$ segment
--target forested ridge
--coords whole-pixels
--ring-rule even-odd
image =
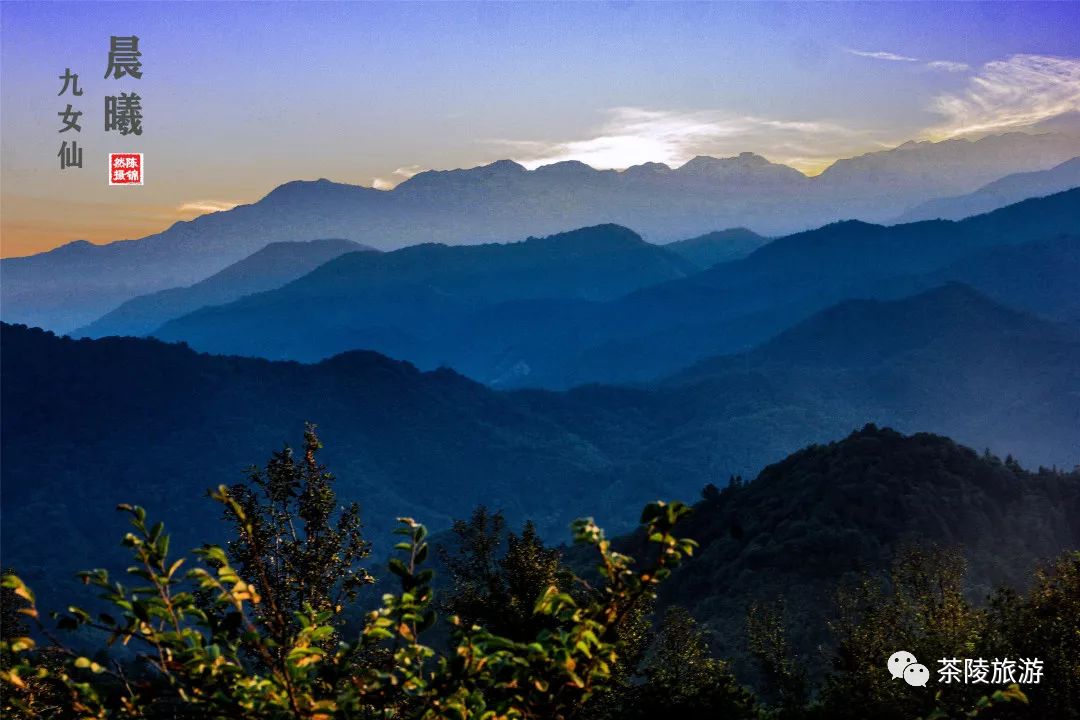
[[[574,551],[546,545],[528,522],[519,532],[482,507],[453,526],[454,541],[437,549],[446,578],[436,591],[426,528],[413,518],[399,518],[400,541],[386,571],[375,570],[358,504],[337,496],[335,476],[320,461],[321,442],[309,426],[300,453],[285,447],[242,481],[213,490],[229,539],[224,546],[202,545],[185,562],[163,526],[139,506],[118,506],[133,528],[122,541],[135,561],[123,581],[98,568],[81,574],[100,600],[40,599],[16,573],[5,574],[2,654],[5,715],[13,717],[498,718],[647,718],[659,712],[739,718],[928,717],[1069,718],[1080,713],[1080,555],[1075,550],[1080,474],[1047,469],[1027,473],[1012,459],[977,453],[938,436],[901,434],[869,425],[842,441],[801,450],[747,483],[735,477],[724,490],[708,485],[696,507],[659,502],[644,508],[640,533],[612,543],[591,519],[573,523]],[[923,658],[982,655],[1042,656],[1046,678],[1029,685],[913,687],[890,679],[884,660],[899,646]],[[813,618],[827,621],[830,638],[817,645],[827,663],[810,658],[802,629]],[[372,582],[384,590],[382,603],[360,610]],[[739,636],[745,655],[731,663],[722,652]],[[1008,536],[1007,554],[986,542]],[[1031,528],[1032,510],[1047,520]]]

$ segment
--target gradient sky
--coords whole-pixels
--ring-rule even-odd
[[[696,154],[731,155],[748,149],[814,174],[833,160],[918,139],[980,134],[1018,128],[1080,109],[1080,3],[725,4],[522,3],[31,3],[1,2],[0,7],[0,145],[0,255],[28,255],[78,238],[99,242],[142,236],[211,210],[256,200],[284,181],[320,178],[387,188],[420,169],[468,167],[510,156],[528,166],[575,157],[598,167],[622,167],[650,160],[677,165]],[[103,132],[103,96],[133,89],[143,97],[145,133],[139,138]],[[145,74],[141,80],[102,80],[110,34],[140,36]],[[56,154],[62,139],[57,113],[70,101],[83,112],[84,169],[59,170]],[[106,153],[135,150],[146,155],[146,185],[136,188],[107,186]],[[80,74],[83,98],[57,97],[65,66]]]

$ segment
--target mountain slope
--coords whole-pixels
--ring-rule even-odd
[[[895,301],[847,301],[817,314],[752,351],[706,360],[656,386],[637,389],[585,386],[562,393],[523,391],[515,393],[537,413],[574,425],[575,432],[610,452],[632,457],[652,477],[668,481],[671,467],[648,467],[655,458],[670,459],[682,477],[756,473],[763,458],[778,458],[791,449],[841,435],[870,421],[906,431],[927,430],[949,435],[967,444],[1013,454],[1026,463],[1072,467],[1080,457],[1080,334],[996,304],[965,286],[949,285]]]
[[[256,252],[272,242],[314,238],[344,238],[353,240],[354,219],[369,215],[381,206],[383,193],[369,188],[334,184],[324,179],[308,183],[290,183],[279,187],[258,202],[180,222],[159,233],[133,240],[125,240],[98,246],[81,240],[34,256],[0,260],[0,289],[4,320],[37,325],[65,332],[89,323],[128,300],[143,294],[193,284]]]
[[[862,573],[883,574],[900,548],[913,543],[962,548],[969,563],[968,590],[979,601],[1002,583],[1019,589],[1028,585],[1032,567],[1080,544],[1080,473],[1028,472],[935,435],[923,433],[908,436],[869,425],[839,441],[810,446],[764,469],[752,482],[720,492],[708,492],[680,530],[702,544],[697,556],[678,570],[662,590],[661,605],[676,603],[693,611],[714,632],[714,651],[748,665],[742,634],[747,606],[754,601],[772,603],[783,597],[795,646],[813,669],[821,670],[819,646],[832,644],[825,622],[836,613],[836,585],[856,580]],[[641,539],[633,539],[627,548],[632,555]]]
[[[894,197],[912,196],[920,184],[937,189],[932,195],[938,197],[965,194],[1002,177],[1019,172],[1049,169],[1077,155],[1076,153],[1051,159],[1058,150],[1068,152],[1071,143],[1068,135],[1008,133],[984,137],[975,141],[959,138],[940,141],[907,142],[894,149],[870,153],[853,158],[838,160],[820,175],[823,185],[853,196],[855,207],[863,207],[894,193]],[[982,178],[964,190],[942,191],[949,187],[960,188],[977,178]],[[877,221],[882,222],[889,218],[877,216]]]
[[[773,240],[744,258],[692,273],[690,263],[613,225],[517,244],[473,247],[419,246],[381,255],[343,257],[283,288],[173,320],[154,334],[163,339],[184,341],[203,351],[314,361],[351,348],[373,349],[429,368],[446,365],[493,386],[563,388],[586,382],[644,382],[677,371],[705,357],[747,349],[826,307],[850,297],[897,298],[953,279],[933,274],[987,250],[1051,238],[1080,229],[1080,189],[1025,202],[958,222],[933,221],[889,227],[849,221]]]
[[[363,245],[345,240],[326,239],[306,242],[274,242],[250,256],[191,286],[170,289],[132,299],[90,324],[71,333],[75,337],[101,337],[109,335],[146,335],[167,321],[204,307],[227,303],[247,295],[277,288],[308,273],[324,263],[346,253],[367,250]]]
[[[626,528],[626,509],[675,491],[645,477],[624,485],[618,462],[569,430],[447,369],[423,374],[410,365],[368,352],[348,353],[316,365],[200,355],[184,347],[141,338],[72,339],[5,323],[0,330],[2,373],[3,506],[20,510],[6,515],[1,529],[5,562],[48,584],[110,554],[125,522],[112,510],[119,501],[137,502],[168,518],[178,548],[221,536],[219,513],[205,497],[206,488],[242,480],[250,464],[262,462],[285,441],[300,439],[305,420],[320,422],[326,460],[338,476],[341,498],[363,503],[368,534],[386,540],[396,516],[415,515],[439,529],[483,500],[516,520],[532,516],[544,533],[561,536],[582,504]]]
[[[693,262],[702,270],[718,263],[736,260],[744,257],[768,242],[769,240],[745,228],[732,228],[665,244],[665,248]]]
[[[737,473],[749,476],[799,446],[830,440],[868,422],[949,434],[968,444],[1016,454],[1024,463],[1069,466],[1080,460],[1080,340],[1055,326],[996,305],[966,288],[950,286],[894,303],[852,302],[820,315],[749,354],[719,358],[654,388],[588,386],[562,393],[539,391],[495,392],[446,369],[422,374],[411,365],[368,352],[351,352],[314,365],[205,355],[150,339],[116,338],[77,341],[9,324],[0,328],[0,420],[4,475],[0,503],[21,509],[0,527],[5,559],[36,579],[104,557],[123,521],[110,511],[115,501],[128,500],[169,512],[181,546],[218,536],[217,516],[202,495],[207,487],[234,480],[285,440],[298,438],[304,420],[318,421],[343,499],[363,502],[369,534],[381,537],[396,516],[409,513],[439,530],[480,502],[504,511],[513,523],[531,517],[548,537],[561,537],[573,516],[588,512],[614,531],[628,528],[641,504],[656,497],[690,497],[708,482]]]
[[[952,284],[894,301],[848,300],[815,315],[745,354],[709,359],[673,377],[667,382],[707,398],[746,397],[748,392],[770,392],[817,427],[835,427],[834,434],[867,421],[878,422],[909,431],[920,429],[946,434],[968,444],[1012,453],[1028,463],[1072,467],[1080,452],[1080,333],[998,305],[965,285]],[[727,428],[740,420],[717,417]]]
[[[164,324],[154,335],[165,340],[182,340],[199,349],[212,352],[314,361],[353,348],[372,349],[431,368],[449,359],[444,347],[455,342],[454,324],[480,308],[500,302],[527,300],[603,301],[644,286],[690,274],[697,268],[690,262],[616,225],[603,225],[517,243],[470,246],[420,245],[382,254],[351,254],[338,258],[282,288],[246,298],[224,306],[207,308]],[[276,332],[273,327],[291,327],[290,333]]]
[[[998,246],[964,258],[919,280],[927,286],[938,284],[945,281],[957,281],[967,284],[1000,303],[1080,328],[1080,254],[1080,234],[1071,234],[1015,245]]]
[[[0,261],[3,318],[66,331],[86,324],[134,296],[198,282],[271,242],[323,237],[345,238],[385,250],[426,242],[469,244],[506,241],[529,235],[547,235],[578,227],[612,222],[631,227],[654,243],[692,237],[719,227],[750,227],[763,234],[780,235],[848,217],[882,223],[923,200],[966,193],[1010,173],[1046,169],[1080,154],[1080,139],[1067,134],[1028,135],[1013,133],[970,142],[910,143],[895,149],[841,161],[814,179],[748,152],[732,158],[697,158],[674,170],[653,162],[621,172],[595,170],[580,163],[561,163],[531,171],[509,160],[467,170],[422,172],[388,192],[324,181],[294,181],[278,187],[257,202],[183,222],[145,238],[98,246],[76,242],[51,252]]]
[[[529,369],[513,377],[513,382],[545,387],[565,387],[584,382],[640,382],[674,372],[702,358],[749,348],[822,309],[850,297],[896,298],[953,279],[945,274],[920,279],[989,249],[1045,240],[1080,231],[1080,188],[1047,197],[1029,200],[959,222],[932,221],[887,227],[849,221],[773,240],[744,259],[718,265],[695,275],[639,290],[617,300],[577,312],[550,332],[539,332],[507,348],[498,360],[504,364],[513,361]],[[455,366],[477,378],[487,378],[483,370],[462,364]]]
[[[948,219],[957,220],[974,215],[985,213],[1028,198],[1049,195],[1080,186],[1080,157],[1076,157],[1050,169],[1010,175],[988,184],[968,195],[930,200],[910,209],[899,216],[895,221],[901,223],[935,219]]]

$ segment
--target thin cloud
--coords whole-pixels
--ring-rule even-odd
[[[892,62],[915,63],[922,63],[925,68],[950,72],[962,72],[970,69],[969,65],[965,63],[943,60],[936,60],[924,62],[919,58],[883,51],[868,51],[845,48],[845,52],[861,57]]]
[[[853,55],[874,59],[897,62],[919,62],[918,58],[901,55],[895,53],[882,51],[868,51],[845,48],[846,52]]]
[[[934,98],[930,109],[944,117],[944,122],[927,130],[927,136],[937,139],[980,133],[997,132],[1025,127],[1062,115],[1080,111],[1080,59],[1027,55],[1015,55],[1007,59],[985,64],[977,74],[970,78],[968,85],[961,93],[945,93]]]
[[[737,114],[718,110],[694,111],[655,110],[631,107],[621,107],[608,110],[608,118],[592,136],[582,139],[552,142],[531,140],[515,141],[496,141],[516,160],[529,169],[561,161],[576,160],[599,169],[622,169],[647,162],[659,162],[672,166],[681,165],[696,155],[730,156],[748,150],[811,172],[819,170],[823,160],[839,157],[844,152],[867,144],[864,135],[832,122],[776,119]]]
[[[423,171],[422,167],[418,165],[411,165],[396,168],[392,174],[401,179],[388,179],[380,177],[374,177],[372,181],[372,188],[386,191],[394,189],[397,185]]]
[[[926,67],[932,69],[943,70],[949,72],[963,72],[969,70],[970,66],[966,63],[947,61],[932,61],[927,63],[926,62]]]
[[[210,200],[197,200],[184,203],[177,208],[177,212],[186,213],[190,212],[209,213],[230,210],[237,207],[238,203],[228,201]]]

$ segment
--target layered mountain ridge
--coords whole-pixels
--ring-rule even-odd
[[[85,325],[137,295],[196,283],[272,242],[339,237],[384,250],[426,242],[465,244],[508,241],[528,235],[547,235],[589,225],[615,223],[633,228],[649,241],[662,242],[699,235],[723,227],[748,227],[762,234],[778,235],[849,217],[882,222],[925,200],[968,192],[1010,173],[1047,169],[1080,154],[1080,139],[1067,134],[1030,135],[1015,133],[978,140],[908,145],[843,161],[813,179],[749,153],[726,159],[697,158],[672,171],[653,164],[620,172],[592,169],[580,164],[529,171],[508,160],[473,169],[419,173],[390,192],[320,180],[288,182],[254,203],[178,223],[159,234],[100,246],[81,243],[31,257],[5,259],[0,264],[3,319],[66,331]]]
[[[420,246],[384,254],[345,256],[282,288],[173,319],[153,334],[209,352],[312,361],[354,348],[374,349],[430,369],[443,364],[493,386],[563,388],[586,382],[646,382],[677,371],[701,359],[754,346],[816,312],[850,297],[893,299],[953,280],[967,281],[1007,303],[1015,297],[1023,309],[1059,321],[1075,283],[1068,270],[1074,266],[1080,232],[1080,189],[1024,202],[958,222],[932,221],[888,227],[848,220],[771,241],[742,258],[697,271],[670,246],[650,246],[624,227],[605,225],[519,244],[472,247]],[[1037,242],[1045,245],[1026,262],[1017,264],[1010,284],[993,279],[1007,268],[985,253]],[[598,252],[589,263],[570,250],[587,239]],[[425,268],[420,276],[409,275],[411,264]],[[366,266],[389,268],[375,277]]]
[[[482,501],[517,522],[529,517],[548,536],[560,538],[575,515],[588,511],[615,531],[627,528],[640,504],[656,497],[690,497],[707,483],[736,473],[748,477],[798,447],[828,441],[872,421],[908,432],[928,430],[1032,464],[1071,466],[1080,460],[1080,335],[1066,328],[1000,306],[969,288],[953,284],[897,301],[847,301],[750,352],[710,360],[653,387],[588,386],[565,392],[491,390],[448,369],[427,372],[370,351],[352,351],[313,365],[208,355],[152,339],[114,338],[77,341],[21,326],[0,327],[4,477],[2,503],[23,509],[1,527],[6,558],[31,577],[49,577],[103,554],[122,521],[111,510],[118,499],[169,510],[181,544],[214,539],[220,528],[202,493],[208,487],[241,479],[245,468],[300,433],[305,420],[319,422],[342,498],[362,501],[371,534],[387,533],[392,518],[407,513],[441,529]]]

